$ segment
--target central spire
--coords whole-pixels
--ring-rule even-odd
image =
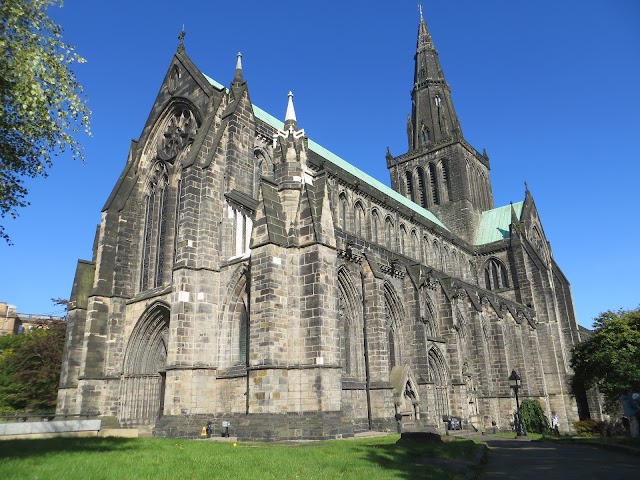
[[[420,5],[420,18],[415,56],[414,85],[412,92],[413,110],[407,126],[409,142],[409,150],[415,150],[432,143],[451,137],[457,137],[461,135],[459,123],[451,99],[450,88],[445,79],[431,35],[422,14],[422,9]]]

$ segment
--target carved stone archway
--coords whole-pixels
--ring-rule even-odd
[[[129,339],[126,350],[120,392],[120,403],[118,411],[118,417],[122,426],[136,426],[153,425],[162,414],[164,393],[169,321],[170,315],[169,309],[165,304],[157,302],[145,311],[135,326]]]

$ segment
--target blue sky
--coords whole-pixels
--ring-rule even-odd
[[[413,60],[419,17],[416,2],[335,1],[305,2],[106,1],[66,0],[63,8],[50,12],[64,28],[64,36],[88,62],[76,68],[77,76],[84,85],[92,112],[93,138],[79,138],[85,144],[86,164],[60,157],[47,178],[29,182],[31,205],[21,211],[18,220],[4,220],[15,245],[0,244],[0,300],[15,305],[22,313],[63,313],[48,300],[70,294],[77,258],[91,259],[92,243],[101,210],[126,161],[130,140],[139,136],[178,43],[177,37],[184,23],[186,52],[202,71],[225,85],[232,81],[237,51],[243,52],[244,76],[253,102],[283,120],[288,91],[293,90],[298,122],[311,138],[386,184],[390,183],[384,157],[387,145],[395,156],[406,151],[406,123],[413,77]],[[640,304],[639,202],[636,185],[640,177],[640,120],[640,3],[635,0],[539,0],[533,3],[508,0],[434,0],[424,3],[424,15],[436,45],[466,139],[480,151],[485,147],[491,159],[491,171],[496,207],[524,199],[525,179],[534,197],[555,258],[571,282],[579,323],[590,327],[593,317],[605,309],[634,308]]]

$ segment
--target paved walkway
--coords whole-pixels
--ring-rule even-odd
[[[503,439],[483,437],[489,448],[488,462],[481,471],[478,479],[487,480],[499,479],[574,480],[602,479],[611,480],[630,480],[640,478],[640,457],[616,451],[585,445],[578,445],[562,442],[533,442],[521,440]]]

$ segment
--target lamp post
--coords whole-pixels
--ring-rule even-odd
[[[515,370],[512,370],[511,374],[508,379],[510,388],[514,389],[516,400],[517,414],[516,412],[517,419],[515,427],[516,427],[517,437],[526,436],[526,434],[522,421],[519,401],[518,392],[521,385],[521,377],[517,374]]]

